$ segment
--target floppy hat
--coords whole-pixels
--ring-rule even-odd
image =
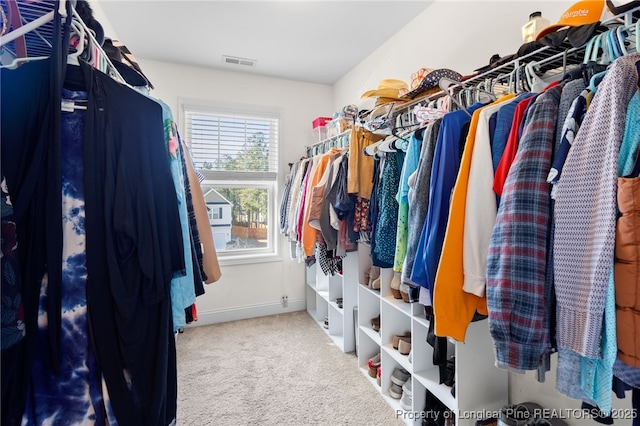
[[[450,69],[445,68],[435,69],[423,68],[416,73],[420,76],[421,72],[424,76],[415,89],[412,84],[412,90],[401,97],[404,99],[415,99],[417,96],[434,89],[439,91],[438,85],[441,78],[447,78],[456,81],[460,81],[462,77],[460,74]],[[422,73],[422,70],[427,70],[427,73]]]
[[[367,91],[361,95],[361,98],[366,98],[377,97],[384,98],[392,100],[399,100],[401,96],[405,94],[408,90],[408,86],[406,82],[398,79],[385,79],[379,82],[377,89]]]
[[[549,25],[540,31],[536,37],[536,40],[539,40],[545,36],[558,30],[565,27],[579,27],[587,25],[593,25],[594,30],[600,22],[605,20],[611,16],[609,9],[605,4],[605,0],[586,0],[577,2],[564,12],[556,24]]]

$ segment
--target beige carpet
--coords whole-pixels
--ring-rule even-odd
[[[286,314],[189,328],[177,337],[178,365],[178,426],[239,425],[402,425],[375,387],[370,384],[358,369],[355,354],[343,354],[305,311]]]

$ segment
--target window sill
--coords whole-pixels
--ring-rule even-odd
[[[263,263],[272,262],[280,262],[283,260],[281,256],[276,254],[271,253],[269,254],[254,254],[238,255],[220,256],[218,258],[220,266],[244,265],[251,264]]]

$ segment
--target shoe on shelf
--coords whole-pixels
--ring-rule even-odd
[[[400,284],[399,289],[399,291],[401,295],[402,300],[407,303],[410,303],[410,299],[409,292],[410,290],[408,285],[406,284]]]
[[[362,273],[361,279],[362,277],[363,279],[364,280],[360,283],[366,286],[368,286],[368,285],[370,281],[370,268],[366,268]]]
[[[325,316],[323,326],[326,329],[330,328],[329,327],[329,320],[328,316]]]
[[[397,299],[402,299],[402,296],[400,292],[400,288],[401,274],[397,272],[394,272],[394,275],[390,284],[391,291],[394,298]]]
[[[343,308],[343,298],[341,297],[336,299],[336,304],[337,304],[339,308]]]
[[[373,290],[380,290],[381,284],[381,279],[382,278],[378,277],[371,282],[370,288]]]
[[[403,337],[407,337],[409,338],[411,337],[411,333],[409,330],[402,335],[394,335],[392,339],[392,345],[394,349],[398,350],[398,346],[401,338]]]
[[[402,388],[403,392],[402,397],[400,403],[401,407],[406,411],[411,411],[412,409],[412,399],[411,380],[408,380]]]
[[[376,378],[378,371],[379,366],[380,368],[381,362],[381,357],[379,352],[378,354],[371,358],[367,361],[368,373],[370,377],[375,378]]]
[[[395,399],[400,399],[402,396],[402,388],[399,384],[392,383],[390,387],[389,392],[390,396]]]
[[[369,279],[368,286],[373,289],[374,289],[374,281],[378,280],[378,283],[379,283],[380,274],[380,267],[378,266],[372,266],[370,270],[369,271]],[[378,285],[378,289],[379,288],[379,284]]]
[[[377,382],[378,386],[381,386],[381,367],[378,367],[377,370]]]
[[[395,368],[392,374],[391,379],[392,383],[393,383],[401,387],[402,386],[411,378],[411,376],[409,372],[403,368],[399,367],[398,367],[396,368]]]
[[[380,315],[378,315],[378,316],[371,319],[371,325],[373,330],[379,332],[380,330]]]
[[[399,343],[398,346],[398,352],[403,355],[408,355],[411,351],[412,344],[411,341],[411,337],[400,337]]]
[[[405,395],[408,395],[410,398],[412,395],[412,382],[411,380],[407,380],[402,387],[404,396]]]

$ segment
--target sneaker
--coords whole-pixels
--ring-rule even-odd
[[[403,386],[402,388],[404,394],[409,396],[410,398],[412,395],[412,382],[411,380],[407,380]]]
[[[408,392],[404,391],[404,386],[403,388],[403,394],[400,403],[401,407],[406,411],[411,411],[412,409],[412,395],[407,393]],[[409,382],[406,383],[410,383],[410,380]]]
[[[326,329],[330,328],[329,327],[329,320],[327,315],[324,320],[323,327]]]
[[[390,396],[395,399],[400,399],[402,396],[402,388],[401,386],[396,384],[397,383],[392,383],[389,392]]]
[[[410,378],[411,377],[408,371],[402,368],[395,368],[391,377],[391,381],[395,384],[399,386],[403,386]]]
[[[381,367],[378,367],[377,370],[377,382],[378,386],[381,386]]]

